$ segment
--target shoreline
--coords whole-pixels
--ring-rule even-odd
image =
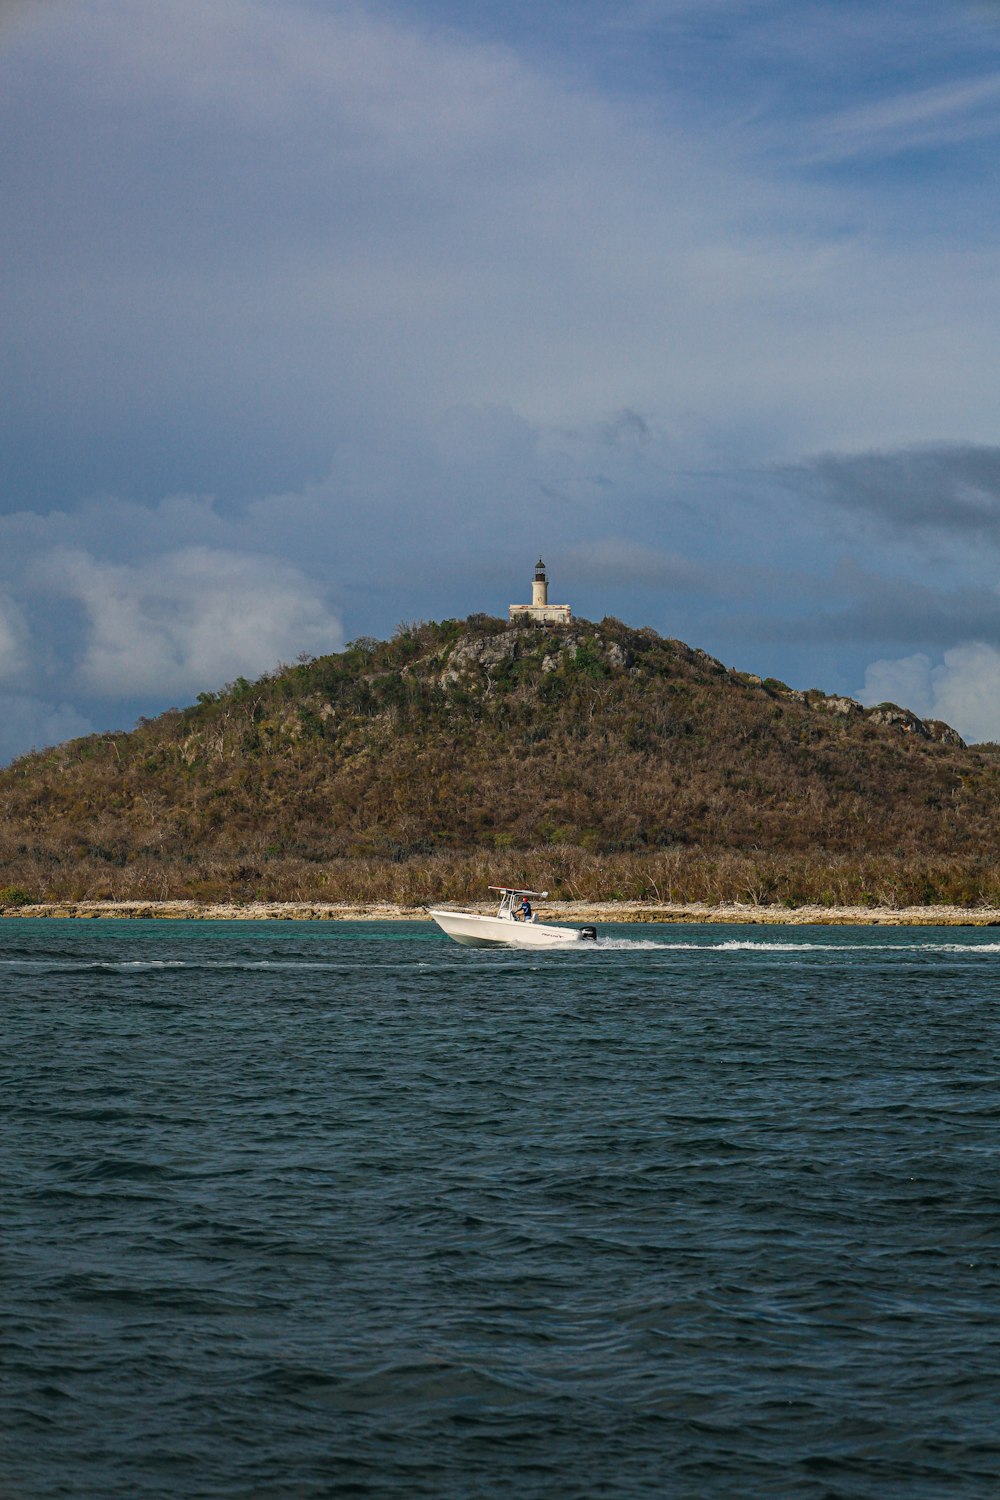
[[[967,908],[946,905],[897,908],[804,906],[793,908],[759,905],[682,903],[554,901],[542,904],[542,919],[559,922],[666,924],[674,923],[795,926],[1000,926],[1000,908]],[[215,903],[181,900],[173,901],[73,901],[1,906],[0,918],[63,919],[285,921],[401,921],[428,920],[423,905],[289,902]],[[493,903],[473,903],[462,909],[493,912]]]

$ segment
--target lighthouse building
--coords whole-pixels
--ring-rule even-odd
[[[511,624],[534,622],[549,625],[567,625],[571,623],[570,607],[565,604],[549,604],[548,599],[548,581],[544,563],[540,558],[535,569],[532,585],[532,604],[510,604],[509,609],[509,620]]]

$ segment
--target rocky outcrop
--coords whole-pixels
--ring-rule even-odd
[[[454,685],[471,672],[487,674],[505,662],[515,659],[519,655],[520,632],[510,631],[484,637],[476,637],[460,640],[450,652],[447,665],[440,677],[441,686]]]
[[[865,712],[868,722],[882,726],[895,728],[906,734],[911,734],[922,739],[960,748],[966,748],[965,741],[949,724],[939,720],[923,720],[911,711],[891,703],[882,703]]]
[[[862,714],[864,709],[860,703],[846,696],[835,696],[822,699],[820,706],[826,711],[841,716],[850,717]]]
[[[928,739],[932,737],[927,727],[921,719],[911,711],[890,703],[882,703],[867,711],[866,717],[871,724],[887,727],[894,727],[907,734],[911,734],[923,739]]]
[[[613,671],[628,670],[632,661],[631,653],[619,642],[572,630],[546,631],[543,635],[537,627],[522,627],[484,636],[477,636],[459,641],[451,651],[439,679],[443,687],[453,686],[470,676],[488,676],[507,663],[535,658],[541,673],[551,674],[575,661],[579,652],[584,651]]]
[[[700,648],[692,648],[685,643],[675,638],[669,638],[665,642],[675,656],[687,663],[707,671],[715,675],[720,674],[729,675],[727,670],[723,663]]]
[[[932,719],[926,719],[924,725],[930,738],[935,741],[943,744],[965,749],[967,744],[956,730],[943,721]]]

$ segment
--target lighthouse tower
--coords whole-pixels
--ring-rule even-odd
[[[546,608],[548,604],[548,583],[544,562],[539,558],[535,571],[532,587],[532,608]]]
[[[540,558],[535,569],[532,585],[532,603],[523,605],[510,604],[509,609],[509,620],[511,624],[535,622],[547,625],[567,625],[571,623],[571,614],[569,605],[551,605],[548,601],[548,580],[544,562]]]

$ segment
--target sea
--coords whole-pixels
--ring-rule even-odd
[[[462,949],[428,923],[198,922],[18,919],[1,922],[0,1493],[4,1500],[298,1497],[800,1497],[818,1500],[956,1500],[1000,1494],[1000,940],[990,929],[603,926],[599,946],[547,953]]]

